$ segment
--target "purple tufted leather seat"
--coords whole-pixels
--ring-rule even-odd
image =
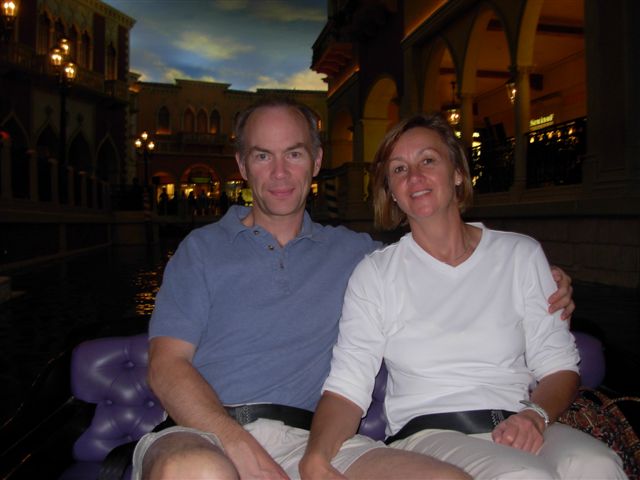
[[[164,411],[160,403],[147,385],[146,378],[148,359],[148,341],[146,333],[134,336],[103,338],[82,343],[74,349],[71,361],[71,387],[73,395],[77,398],[96,405],[94,416],[90,425],[75,442],[73,449],[73,457],[79,462],[66,472],[63,478],[96,478],[100,463],[111,450],[117,446],[140,438],[163,420]]]
[[[148,359],[148,342],[146,333],[134,336],[103,338],[82,343],[74,350],[71,363],[71,383],[73,396],[97,406],[90,426],[75,442],[73,454],[77,462],[61,476],[64,480],[97,478],[100,463],[111,450],[117,446],[138,439],[163,420],[164,412],[159,402],[147,385],[146,378]],[[605,368],[601,342],[588,334],[576,332],[575,337],[582,360],[582,384],[591,387],[596,387],[603,381]],[[385,419],[383,405],[386,388],[386,370],[384,363],[376,379],[370,408],[360,425],[359,432],[375,439],[385,439]]]

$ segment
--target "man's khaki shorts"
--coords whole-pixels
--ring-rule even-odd
[[[260,419],[243,427],[254,436],[276,462],[280,464],[290,478],[299,479],[298,464],[304,453],[309,435],[307,430],[288,426],[280,421],[265,419]],[[158,432],[152,432],[142,437],[136,446],[133,457],[133,465],[132,480],[141,480],[141,473],[142,459],[147,451],[158,439],[175,432],[186,432],[201,436],[223,450],[221,443],[215,434],[209,433],[186,427],[174,426]],[[344,443],[342,447],[331,463],[338,470],[343,473],[359,458],[368,451],[379,448],[387,448],[383,442],[373,440],[365,436],[357,435]]]

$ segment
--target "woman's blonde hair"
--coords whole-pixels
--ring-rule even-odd
[[[375,155],[372,167],[372,180],[374,215],[374,220],[376,227],[387,230],[392,230],[406,223],[407,219],[406,215],[392,199],[387,176],[388,164],[391,153],[401,136],[406,132],[414,128],[425,128],[438,133],[448,148],[450,160],[462,176],[462,183],[455,188],[458,207],[461,212],[471,203],[473,190],[467,158],[464,147],[447,121],[440,113],[428,114],[421,113],[403,120],[394,126],[385,136]]]

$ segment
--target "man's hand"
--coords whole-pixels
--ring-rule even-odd
[[[495,443],[504,445],[535,454],[540,450],[544,441],[543,433],[545,428],[544,419],[534,411],[530,410],[524,410],[511,416],[497,426],[492,433],[492,437]]]
[[[347,478],[332,466],[330,462],[318,455],[313,455],[305,454],[299,464],[299,470],[302,480],[343,480]]]
[[[572,315],[575,309],[575,304],[572,298],[573,290],[571,285],[572,279],[563,270],[555,266],[551,266],[551,271],[552,275],[558,286],[558,290],[548,299],[549,305],[549,313],[553,313],[564,308],[561,317],[564,320],[570,321]]]
[[[273,460],[273,459],[251,434],[243,430],[237,437],[225,440],[221,439],[226,453],[233,463],[238,471],[242,480],[252,480],[257,479],[271,480],[275,479],[288,480],[290,479],[280,465]]]

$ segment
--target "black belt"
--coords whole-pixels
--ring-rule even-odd
[[[231,407],[225,407],[228,413],[241,425],[245,425],[254,421],[260,418],[278,420],[289,426],[304,429],[310,431],[313,412],[295,407],[276,404],[248,404],[244,405]]]
[[[501,422],[515,413],[503,410],[474,410],[470,411],[453,412],[432,414],[416,417],[409,421],[399,432],[385,440],[385,443],[389,444],[395,441],[403,439],[420,431],[428,429],[436,429],[453,430],[468,434],[486,433],[491,431]]]

